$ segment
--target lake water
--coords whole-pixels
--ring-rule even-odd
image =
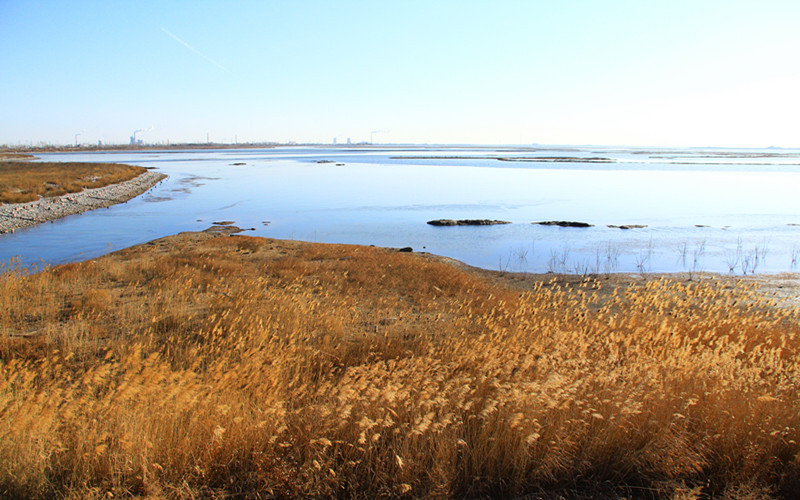
[[[759,150],[639,150],[623,148],[471,147],[284,147],[257,149],[41,154],[41,160],[119,162],[156,168],[170,177],[146,194],[128,202],[0,236],[0,262],[18,256],[22,264],[53,264],[85,259],[178,232],[203,230],[216,221],[233,221],[240,227],[255,229],[242,234],[296,240],[412,248],[454,258],[483,268],[536,272],[671,272],[691,270],[737,273],[795,271],[800,261],[800,150],[771,149]],[[440,219],[505,219],[513,224],[475,227],[432,227],[426,221]],[[582,221],[595,225],[589,228],[563,228],[531,224],[548,220]],[[607,225],[644,224],[646,228],[622,230]],[[590,158],[606,158],[610,162],[596,163]],[[537,160],[554,157],[571,161]]]

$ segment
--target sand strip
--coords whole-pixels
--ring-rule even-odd
[[[98,208],[106,207],[127,201],[145,192],[167,176],[158,172],[148,171],[130,180],[120,183],[92,189],[86,189],[78,193],[72,193],[56,197],[42,198],[32,202],[13,204],[0,204],[0,234],[11,232],[25,227]]]

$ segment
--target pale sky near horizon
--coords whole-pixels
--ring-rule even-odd
[[[74,144],[76,133],[81,143],[127,143],[134,129],[147,129],[138,136],[148,142],[263,141],[294,142],[369,141],[371,134],[375,143],[574,144],[649,146],[800,147],[800,2],[792,1],[389,1],[364,1],[116,2],[0,0],[0,144]]]

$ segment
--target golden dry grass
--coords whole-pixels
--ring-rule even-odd
[[[603,290],[591,279],[565,289],[540,285],[527,292],[506,288],[432,259],[375,248],[311,244],[195,233],[168,238],[88,262],[57,267],[36,275],[8,272],[0,280],[0,495],[18,497],[148,495],[182,498],[202,496],[469,497],[490,496],[696,498],[703,494],[729,498],[789,497],[800,488],[798,310],[773,308],[750,286],[727,291],[694,283],[654,280],[627,289]]]
[[[22,203],[36,200],[43,196],[47,197],[58,196],[69,193],[79,192],[87,188],[97,188],[129,180],[147,171],[144,167],[119,164],[46,162],[2,161],[0,165],[0,203]]]
[[[31,154],[24,153],[20,153],[4,151],[0,149],[0,161],[23,160],[30,160],[35,158],[35,156]]]

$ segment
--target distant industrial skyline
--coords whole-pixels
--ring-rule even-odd
[[[0,2],[0,144],[129,144],[133,135],[144,143],[217,142],[341,143],[349,137],[354,142],[457,144],[574,144],[656,146],[785,147],[800,146],[796,116],[800,116],[800,69],[796,56],[800,51],[800,4],[787,0],[704,2],[573,1],[569,2],[485,1],[281,2],[94,2]]]

